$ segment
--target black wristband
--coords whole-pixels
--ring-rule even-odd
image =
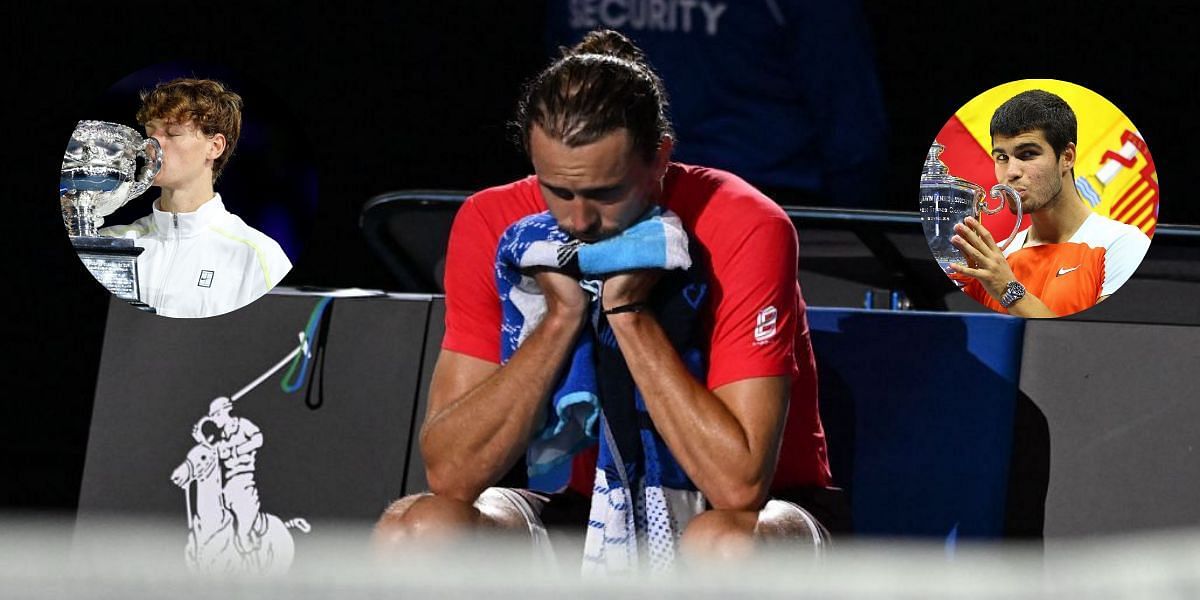
[[[635,302],[603,310],[603,314],[610,315],[631,312],[640,312],[648,306],[645,302]]]

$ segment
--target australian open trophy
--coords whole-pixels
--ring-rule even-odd
[[[951,175],[946,165],[939,158],[945,147],[936,142],[930,147],[923,169],[920,184],[920,195],[919,210],[925,237],[936,261],[946,274],[954,274],[948,265],[952,263],[967,264],[965,254],[951,243],[951,238],[955,235],[954,226],[969,216],[979,221],[982,214],[993,215],[1003,209],[1005,202],[1002,197],[1007,196],[1016,208],[1016,222],[1008,238],[998,246],[1003,249],[1011,242],[1018,232],[1022,218],[1021,198],[1015,189],[1007,185],[997,184],[986,192],[977,184]],[[995,208],[988,208],[988,196],[994,199],[1002,199]],[[962,283],[955,278],[955,283],[961,287]]]
[[[149,308],[140,298],[136,258],[143,251],[130,239],[99,236],[98,229],[104,218],[148,189],[161,168],[162,158],[161,147],[155,138],[145,139],[132,128],[114,123],[84,120],[79,122],[66,148],[61,169],[60,200],[64,222],[73,245],[81,260],[97,280],[116,296],[145,309]],[[140,158],[143,164],[140,170],[136,167]]]

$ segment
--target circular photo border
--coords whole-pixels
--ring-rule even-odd
[[[992,310],[1025,316],[1066,316],[1092,307],[1122,286],[1142,262],[1158,221],[1160,194],[1156,167],[1146,141],[1128,117],[1105,97],[1074,83],[1050,79],[1027,79],[1000,84],[972,98],[949,118],[933,140],[945,148],[938,157],[949,175],[978,185],[986,193],[999,183],[1021,188],[1024,206],[1042,215],[1065,212],[1048,208],[1046,202],[1027,190],[1030,175],[1022,173],[1020,166],[1005,174],[1000,163],[1011,161],[1004,149],[994,145],[991,133],[992,118],[1000,107],[1022,93],[1041,90],[1064,100],[1076,117],[1077,135],[1072,148],[1074,194],[1087,212],[1073,211],[1077,216],[1065,219],[1071,228],[1083,216],[1088,217],[1068,239],[1052,244],[1037,240],[1030,228],[1034,218],[1024,213],[1012,245],[1002,249],[1013,275],[1018,287],[989,274],[971,278],[957,268],[946,267],[949,275],[969,295]],[[981,224],[999,248],[1016,226],[1015,203],[1007,200],[1008,209],[980,215]],[[1012,308],[1021,296],[1037,299],[1018,308]],[[1004,199],[985,198],[993,209]],[[1051,160],[1061,159],[1047,143]],[[921,180],[926,181],[931,167],[927,164]],[[1023,163],[1023,157],[1012,159],[1013,163]],[[1078,247],[1067,253],[1069,243]],[[1040,108],[1021,108],[1036,113]]]
[[[145,140],[152,133],[136,121],[143,95],[167,83],[182,80],[201,81],[171,93],[166,106],[180,105],[187,115],[189,102],[206,111],[227,111],[223,93],[232,92],[241,98],[238,114],[240,135],[235,147],[227,147],[227,164],[211,185],[220,206],[212,209],[209,200],[177,213],[182,230],[213,230],[219,238],[198,246],[196,242],[175,243],[154,232],[161,228],[160,215],[158,200],[163,191],[162,172],[151,187],[99,221],[95,237],[79,238],[64,201],[64,221],[78,255],[96,279],[114,294],[147,311],[171,317],[208,317],[224,314],[247,305],[280,283],[304,253],[315,222],[318,191],[316,168],[311,159],[312,147],[295,118],[283,109],[284,104],[269,88],[221,64],[182,60],[152,64],[120,78],[79,111],[80,120],[103,121],[132,129]],[[132,291],[122,262],[112,257],[132,253],[121,248],[106,248],[104,238],[122,238],[140,248]],[[180,132],[163,130],[154,134],[164,144]],[[165,168],[172,159],[170,148],[164,145],[160,155]],[[104,177],[98,176],[82,183],[101,189]],[[147,160],[137,158],[139,176]],[[80,132],[77,126],[68,153]],[[216,82],[219,91],[202,82]],[[60,197],[67,191],[60,182]],[[93,164],[93,170],[109,172]]]

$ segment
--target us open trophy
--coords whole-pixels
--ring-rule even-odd
[[[966,264],[967,260],[963,253],[950,242],[955,233],[954,227],[969,216],[979,221],[982,214],[993,215],[1003,209],[1005,203],[1002,197],[1006,195],[1016,205],[1016,223],[1006,241],[999,245],[1002,250],[1014,239],[1021,224],[1022,214],[1021,198],[1015,189],[999,183],[986,192],[977,184],[951,175],[946,165],[939,158],[945,147],[936,142],[930,147],[923,169],[920,184],[920,195],[919,210],[925,237],[934,257],[948,275],[955,274],[948,266],[952,263]],[[994,208],[988,208],[988,196],[1002,201]],[[953,279],[960,288],[965,284]]]
[[[64,222],[73,245],[81,260],[97,280],[116,296],[146,310],[153,311],[140,298],[136,257],[143,251],[130,239],[99,236],[97,231],[104,218],[148,189],[161,168],[162,158],[161,147],[155,138],[144,139],[131,127],[108,122],[84,120],[79,122],[67,146],[61,168],[60,199]],[[141,170],[137,169],[138,158],[143,162]]]

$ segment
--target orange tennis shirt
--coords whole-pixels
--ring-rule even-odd
[[[1113,293],[1128,280],[1141,262],[1149,246],[1150,240],[1138,228],[1092,213],[1067,242],[1024,247],[1029,229],[1020,231],[1004,252],[1015,278],[1024,285],[1028,293],[1037,297],[1057,315],[1064,316],[1090,308],[1102,297]],[[995,312],[1008,313],[996,300],[989,295],[978,280],[972,280],[962,290]]]

